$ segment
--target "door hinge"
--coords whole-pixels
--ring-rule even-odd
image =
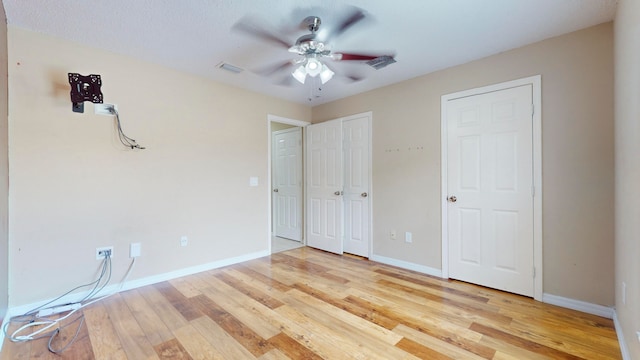
[[[535,197],[535,186],[532,186],[531,189],[531,196],[534,197]]]
[[[532,102],[531,107],[531,115],[533,116],[535,113],[535,106]]]
[[[537,268],[533,267],[533,278],[537,277],[536,276],[536,269]]]

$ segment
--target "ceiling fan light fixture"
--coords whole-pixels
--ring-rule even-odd
[[[296,80],[302,84],[304,84],[306,79],[307,72],[305,68],[305,66],[301,65],[292,73],[292,75]]]
[[[321,83],[324,84],[330,80],[332,80],[331,79],[335,73],[328,67],[324,64],[322,66],[322,70],[320,74]]]
[[[305,68],[307,74],[313,77],[317,76],[322,71],[323,65],[320,61],[314,58],[309,58],[306,63]]]

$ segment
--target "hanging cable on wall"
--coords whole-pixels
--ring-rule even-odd
[[[109,112],[115,116],[117,128],[118,136],[119,140],[123,145],[132,149],[138,149],[142,150],[146,148],[141,146],[135,140],[125,135],[122,129],[121,123],[118,111],[112,106],[108,108]]]

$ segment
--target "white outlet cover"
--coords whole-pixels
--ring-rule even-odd
[[[188,237],[186,236],[181,236],[180,242],[181,246],[183,246],[184,247],[188,245]]]
[[[141,244],[139,243],[131,243],[130,246],[130,258],[132,258],[139,257],[141,254]]]
[[[99,104],[94,104],[94,113],[98,115],[109,115],[107,116],[114,115],[108,110],[106,109],[113,107],[117,112],[118,108],[116,104],[109,104],[103,103],[105,104],[101,104],[97,103]]]
[[[250,177],[249,182],[249,186],[253,187],[257,187],[259,184],[259,178],[257,177]]]

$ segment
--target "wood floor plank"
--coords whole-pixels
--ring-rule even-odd
[[[428,317],[423,317],[410,314],[406,310],[399,308],[393,308],[393,303],[385,302],[380,299],[369,298],[375,302],[373,302],[362,299],[355,296],[350,296],[346,300],[359,304],[363,307],[370,307],[390,318],[395,320],[409,327],[434,337],[477,355],[486,359],[491,359],[495,353],[494,350],[477,342],[481,337],[481,335],[465,328],[457,327],[445,321],[434,321]],[[376,300],[381,304],[376,304]]]
[[[179,342],[175,339],[170,340],[154,346],[155,351],[160,359],[183,360],[193,360],[192,358]]]
[[[564,352],[538,343],[533,342],[511,334],[477,323],[473,323],[470,328],[470,330],[475,331],[484,335],[510,344],[519,348],[525,349],[525,350],[543,355],[553,359],[579,360],[584,358],[570,354]]]
[[[168,281],[164,281],[153,285],[174,307],[187,321],[203,316],[198,310],[194,308],[190,305],[189,298],[186,297],[179,291]]]
[[[336,322],[328,318],[320,318],[316,316],[310,316],[300,311],[300,307],[295,308],[287,304],[288,305],[280,307],[274,311],[294,320],[301,326],[308,330],[313,334],[314,338],[321,338],[323,343],[330,345],[330,349],[326,349],[330,354],[328,358],[334,359],[379,359],[383,360],[392,359],[417,359],[409,353],[396,351],[401,349],[391,345],[381,347],[373,341],[367,341],[367,337],[354,335],[355,331],[349,332],[343,327],[336,327]]]
[[[121,297],[127,305],[136,320],[145,334],[151,345],[156,345],[165,342],[174,338],[174,337],[170,330],[162,320],[160,316],[153,309],[141,294],[135,289],[120,293]]]
[[[103,301],[105,308],[109,314],[111,321],[122,346],[122,348],[130,359],[150,359],[157,358],[155,351],[124,301],[119,294],[115,294],[104,300]]]
[[[399,323],[395,320],[390,319],[376,311],[376,309],[366,308],[361,307],[351,302],[346,301],[342,298],[337,298],[329,295],[319,290],[307,285],[298,283],[293,285],[297,290],[304,292],[340,309],[359,317],[384,328],[390,330],[394,329]]]
[[[450,360],[451,358],[447,356],[407,338],[403,338],[397,345],[397,347],[403,350],[416,356],[421,359],[438,360]]]
[[[275,299],[270,296],[234,277],[223,271],[216,276],[217,278],[226,283],[240,292],[252,298],[270,308],[273,309],[283,305],[279,300]]]
[[[399,324],[393,331],[398,334],[403,336],[405,339],[409,339],[426,347],[434,350],[441,354],[449,357],[453,359],[480,360],[483,360],[483,358],[450,343],[424,333],[401,324]],[[493,358],[495,360],[495,354]]]
[[[233,337],[210,318],[205,316],[191,321],[192,326],[221,354],[224,359],[255,359],[255,356],[241,344],[236,341]]]
[[[276,348],[275,348],[259,357],[258,360],[292,360],[290,357],[286,356],[283,352]],[[293,358],[296,359],[309,359],[309,357],[301,357],[299,358]]]
[[[203,295],[205,295],[226,311],[244,324],[261,337],[267,339],[280,333],[280,328],[271,324],[270,320],[259,311],[261,306],[267,308],[268,307],[252,298],[248,297],[226,284],[220,281],[220,286],[212,288],[203,289]]]
[[[204,295],[200,295],[191,299],[192,305],[197,308],[204,314],[219,325],[223,329],[239,343],[241,344],[256,357],[260,356],[266,352],[270,351],[273,347],[266,340],[256,333],[249,327],[240,321],[221,307],[208,297]]]
[[[294,339],[284,333],[279,333],[279,334],[269,339],[269,342],[278,350],[282,353],[288,358],[293,359],[321,360],[323,358],[318,355],[298,342]]]
[[[187,325],[188,323],[186,319],[182,315],[154,286],[146,286],[137,290],[145,299],[155,313],[160,315],[162,320],[167,327],[171,330],[177,329]]]
[[[194,360],[224,360],[223,355],[214,347],[190,324],[179,329],[173,331],[175,337]]]
[[[169,283],[176,289],[185,297],[188,298],[196,296],[201,294],[200,290],[194,286],[192,282],[187,279],[193,278],[191,275],[186,277],[173,279],[169,280]]]
[[[93,351],[97,359],[107,359],[120,360],[127,359],[127,356],[123,349],[122,345],[113,325],[107,310],[102,301],[91,305],[83,310],[88,329],[89,337],[90,337]]]
[[[322,301],[304,292],[295,289],[288,292],[291,298],[287,299],[287,304],[294,307],[298,305],[301,311],[309,315],[321,317],[325,319],[329,316],[336,320],[333,322],[337,325],[332,328],[335,330],[339,327],[344,327],[346,334],[351,334],[358,337],[369,338],[376,343],[385,343],[390,345],[394,345],[403,337],[395,333],[380,326],[376,326],[369,322],[361,318]],[[289,301],[294,298],[296,301]]]
[[[285,284],[280,282],[265,274],[261,273],[257,271],[245,264],[239,264],[239,266],[234,266],[233,269],[259,281],[270,287],[282,292],[285,292],[291,288]]]

